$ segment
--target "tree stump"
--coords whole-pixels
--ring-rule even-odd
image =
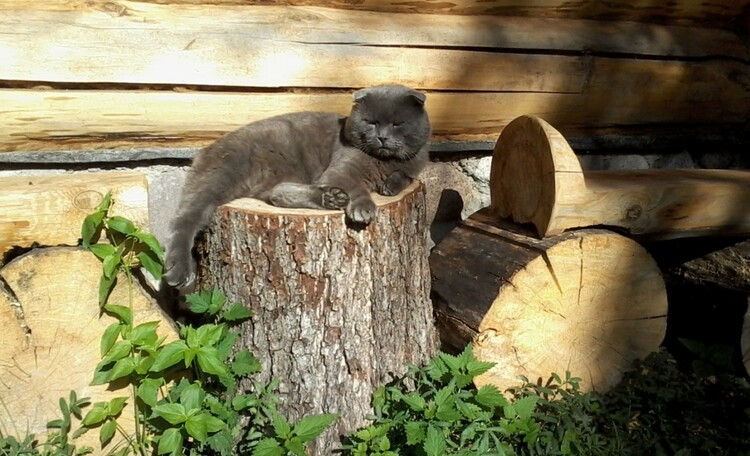
[[[456,350],[473,341],[475,355],[480,359],[497,363],[493,369],[474,380],[478,386],[491,383],[502,389],[519,384],[519,374],[536,381],[539,376],[545,379],[553,372],[563,376],[566,371],[583,379],[582,389],[604,391],[615,384],[636,358],[641,358],[658,349],[666,330],[667,299],[664,282],[655,261],[638,243],[613,232],[597,229],[579,230],[540,240],[514,225],[497,221],[487,208],[473,215],[450,233],[433,251],[430,257],[433,299],[437,323],[445,345]]]
[[[292,420],[314,413],[340,413],[342,417],[311,446],[312,454],[329,455],[340,446],[340,436],[365,424],[373,390],[405,372],[405,363],[423,364],[437,352],[437,341],[429,292],[426,213],[424,187],[417,181],[399,195],[390,198],[374,196],[378,209],[376,219],[366,227],[348,227],[342,211],[277,208],[252,199],[241,199],[220,207],[198,245],[200,286],[218,286],[230,299],[249,305],[256,315],[242,327],[241,344],[252,351],[263,363],[263,377],[280,379],[281,410]]]
[[[110,385],[91,386],[95,368],[100,360],[100,340],[105,328],[116,320],[108,316],[101,316],[98,301],[98,284],[102,266],[92,253],[76,247],[57,247],[33,250],[11,261],[0,270],[0,278],[5,287],[0,287],[0,325],[4,329],[0,348],[0,399],[0,430],[22,437],[28,433],[46,435],[46,422],[61,418],[59,398],[68,398],[70,390],[75,390],[79,398],[90,397],[92,404],[121,396],[130,397],[130,388],[110,389]],[[169,339],[177,339],[177,332],[171,320],[136,282],[133,307],[135,324],[159,320],[159,334]],[[125,278],[121,276],[110,297],[110,302],[126,305],[129,301]],[[102,454],[96,429],[88,432],[75,442],[77,446],[88,445],[95,449],[95,454]],[[117,422],[128,432],[134,432],[133,409],[129,402]],[[117,444],[122,437],[117,434],[111,445]]]

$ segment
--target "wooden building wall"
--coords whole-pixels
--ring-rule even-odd
[[[354,0],[138,0],[0,0],[0,152],[101,149],[125,146],[179,146],[204,144],[226,131],[262,117],[297,110],[349,111],[351,89],[396,81],[426,91],[436,141],[460,140],[493,141],[508,122],[522,114],[540,115],[563,132],[574,136],[710,135],[747,136],[750,107],[750,58],[747,39],[749,0],[614,1],[514,0]]]

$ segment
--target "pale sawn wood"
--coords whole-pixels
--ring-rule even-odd
[[[136,172],[97,172],[42,176],[3,176],[0,189],[0,257],[13,247],[28,248],[35,244],[44,246],[65,245],[77,245],[81,235],[81,226],[85,216],[93,212],[108,191],[112,192],[113,204],[110,215],[120,215],[128,218],[138,225],[148,227],[148,201],[147,182],[145,176]]]
[[[611,20],[626,21],[653,21],[664,23],[718,27],[733,29],[747,9],[747,0],[738,1],[726,0],[711,2],[700,0],[681,0],[667,4],[656,4],[651,0],[637,0],[610,2],[589,0],[572,3],[566,0],[530,0],[522,2],[515,0],[454,0],[450,2],[417,1],[413,2],[370,0],[353,1],[341,0],[148,0],[151,4],[174,4],[183,7],[187,5],[203,5],[245,6],[254,5],[302,5],[353,10],[402,13],[423,13],[435,15],[497,15]],[[30,5],[37,9],[65,10],[73,8],[78,9],[85,3],[79,0],[60,0],[38,3],[34,0],[6,0],[10,4],[17,3],[21,8]],[[119,13],[118,2],[102,2],[101,9],[112,14]]]
[[[44,436],[48,420],[60,419],[59,398],[68,398],[70,390],[75,390],[79,398],[90,397],[92,403],[123,396],[130,397],[131,389],[127,386],[108,391],[108,385],[91,386],[95,367],[101,359],[100,340],[105,328],[117,320],[106,315],[102,316],[98,302],[98,283],[102,268],[101,262],[90,252],[77,247],[53,247],[33,250],[15,259],[0,269],[0,276],[10,289],[0,292],[0,324],[3,328],[3,342],[0,346],[0,395],[4,404],[0,409],[0,429],[21,437],[30,433]],[[177,339],[177,331],[172,322],[139,284],[135,283],[133,307],[135,325],[150,321],[159,321],[158,333],[169,340]],[[120,276],[109,302],[128,306],[128,292],[125,278]],[[102,454],[96,428],[75,442],[77,446],[89,445],[95,449],[95,454]],[[134,432],[132,405],[127,405],[117,422],[128,432]],[[113,445],[123,438],[117,433]],[[9,313],[8,303],[15,304]]]
[[[689,124],[692,130],[708,125],[744,125],[749,104],[748,89],[729,75],[745,70],[743,63],[722,61],[705,62],[657,61],[631,59],[595,58],[591,63],[592,76],[580,93],[539,93],[530,85],[530,92],[428,92],[426,107],[430,116],[435,140],[492,140],[515,118],[527,114],[539,116],[568,130],[579,128],[607,128],[615,125],[619,128]],[[249,92],[101,90],[44,90],[0,89],[0,151],[30,150],[67,150],[85,147],[104,148],[116,145],[164,145],[166,139],[170,146],[206,144],[225,132],[233,130],[249,122],[282,113],[306,110],[338,112],[345,116],[350,110],[352,95],[348,92],[313,91],[274,93]],[[674,75],[680,75],[684,83],[673,84]]]
[[[634,241],[610,231],[594,229],[579,230],[540,240],[526,234],[517,226],[501,223],[485,209],[463,222],[434,248],[430,257],[434,306],[444,345],[451,350],[460,350],[466,343],[473,343],[474,351],[479,359],[496,363],[495,367],[474,381],[477,386],[492,384],[503,390],[520,384],[519,374],[535,382],[540,377],[545,381],[553,372],[564,378],[566,371],[582,379],[582,390],[605,391],[616,384],[635,359],[642,358],[659,348],[666,331],[667,296],[664,282],[657,266],[646,250]]]
[[[750,235],[750,172],[733,170],[681,169],[662,169],[583,172],[576,156],[562,134],[541,118],[534,116],[522,116],[510,123],[500,136],[493,153],[491,173],[491,209],[498,217],[510,217],[515,223],[533,223],[539,236],[552,236],[572,228],[603,226],[622,228],[632,234],[662,239],[711,235]]]

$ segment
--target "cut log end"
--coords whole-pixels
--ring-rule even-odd
[[[474,331],[473,345],[477,358],[497,363],[495,367],[475,380],[476,385],[493,384],[503,389],[519,384],[518,376],[522,375],[534,381],[540,377],[546,379],[553,373],[563,376],[567,372],[582,379],[582,389],[604,391],[614,385],[634,361],[658,349],[666,333],[667,298],[664,281],[654,260],[639,244],[623,236],[604,230],[581,230],[539,240],[500,228],[489,215],[489,211],[479,211],[437,246],[431,257],[435,303],[440,320],[449,317]],[[455,260],[458,252],[477,251],[477,259]],[[487,288],[481,294],[471,288]]]
[[[128,390],[122,388],[110,390],[107,385],[90,386],[97,363],[102,359],[99,349],[102,332],[116,320],[107,316],[102,317],[98,301],[98,278],[101,273],[101,264],[91,253],[79,248],[58,247],[33,250],[15,259],[0,269],[0,276],[9,289],[0,289],[0,323],[4,329],[3,342],[0,346],[0,390],[3,405],[0,409],[0,429],[19,437],[29,433],[45,435],[47,422],[60,418],[59,398],[68,398],[71,390],[76,391],[78,398],[91,397],[91,403],[109,400],[118,396],[128,396]],[[160,321],[159,334],[169,339],[176,339],[177,333],[171,321],[137,284],[135,284],[133,308],[137,324],[149,321]],[[127,304],[129,293],[122,277],[110,296],[112,302]],[[118,420],[124,432],[134,433],[132,406],[128,405]],[[96,449],[96,455],[101,453],[97,432],[88,432],[75,442],[80,446],[87,445]]]
[[[496,144],[493,154],[490,183],[492,213],[501,218],[509,218],[520,224],[532,223],[540,237],[558,234],[563,230],[554,225],[556,212],[556,202],[560,195],[573,190],[583,182],[582,170],[576,156],[562,135],[542,119],[532,116],[521,116],[512,121],[503,131]]]

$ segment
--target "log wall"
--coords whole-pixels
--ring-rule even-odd
[[[0,0],[0,152],[99,149],[127,146],[198,146],[250,121],[279,113],[300,110],[349,111],[351,89],[396,81],[426,91],[436,142],[458,140],[494,141],[507,122],[522,114],[540,115],[569,136],[718,135],[747,136],[750,110],[750,60],[746,37],[750,0],[708,2],[684,0],[657,5],[648,0],[610,2],[546,0],[522,2],[508,0],[435,2],[303,0],[280,1],[208,0],[136,1],[120,0]]]

